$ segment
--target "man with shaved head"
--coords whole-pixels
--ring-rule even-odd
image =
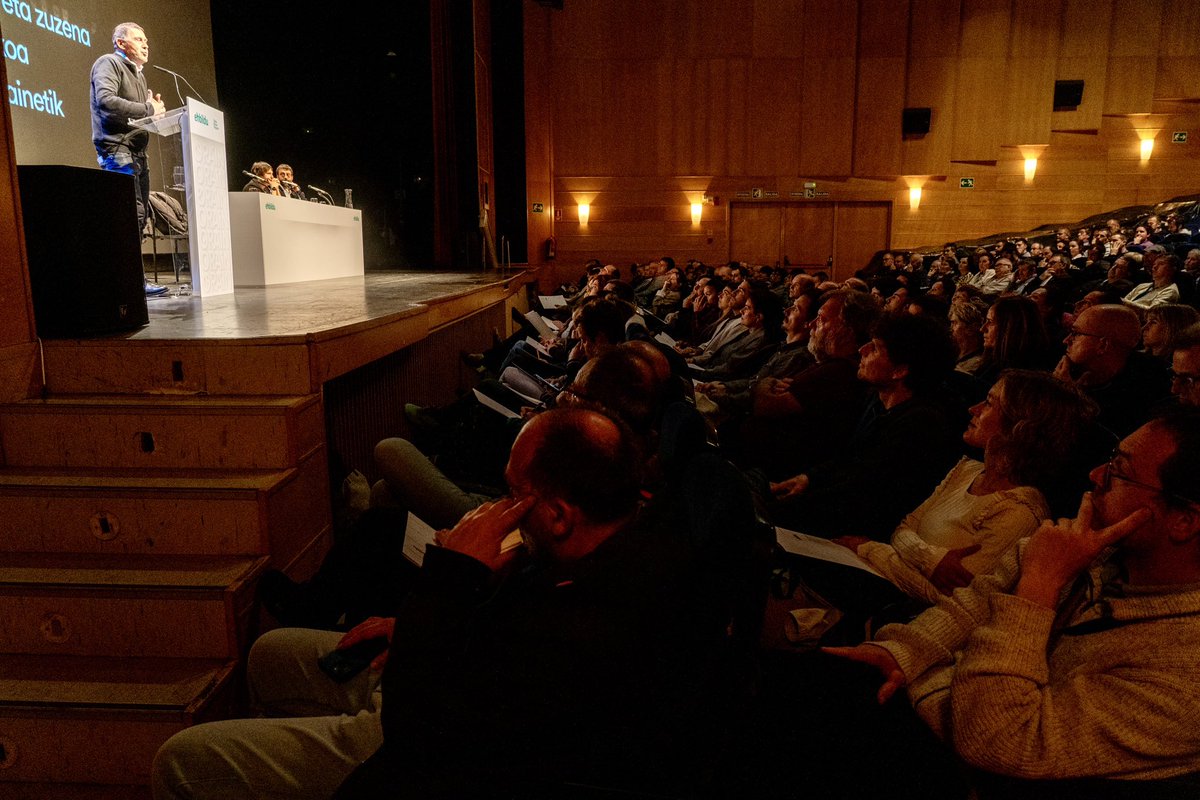
[[[1140,321],[1136,312],[1125,306],[1104,304],[1086,308],[1075,320],[1063,341],[1067,351],[1054,371],[1060,380],[1077,385],[1097,402],[1101,410],[1099,423],[1117,435],[1126,435],[1146,421],[1157,404],[1168,397],[1170,388],[1166,368],[1152,357],[1135,351],[1140,339]]]

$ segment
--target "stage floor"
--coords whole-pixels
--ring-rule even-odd
[[[160,273],[161,283],[172,290],[169,296],[148,298],[149,325],[120,337],[133,340],[265,339],[280,340],[371,324],[419,312],[431,303],[442,303],[486,288],[503,286],[526,274],[519,270],[508,273],[476,272],[368,271],[364,276],[252,288],[238,288],[233,294],[213,297],[177,296],[179,285],[170,273]]]

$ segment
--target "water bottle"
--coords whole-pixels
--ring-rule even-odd
[[[349,209],[354,209],[352,198],[352,190],[348,188],[344,189],[345,197],[345,207]]]

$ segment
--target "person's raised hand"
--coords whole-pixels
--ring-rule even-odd
[[[442,546],[476,559],[495,571],[507,564],[516,554],[516,549],[502,553],[500,545],[509,533],[516,528],[520,521],[537,500],[532,495],[521,498],[505,497],[483,505],[466,513],[452,529],[438,532],[434,540]]]
[[[1087,491],[1083,496],[1076,518],[1071,519],[1047,520],[1031,536],[1022,553],[1020,578],[1017,587],[1016,595],[1049,608],[1056,608],[1061,590],[1092,564],[1102,552],[1145,524],[1153,516],[1149,508],[1140,508],[1113,524],[1105,527],[1094,527],[1093,522],[1095,512],[1092,493]]]
[[[809,485],[809,479],[807,475],[802,474],[784,480],[777,483],[774,482],[770,483],[770,489],[772,493],[777,500],[787,500],[800,495],[806,491]]]

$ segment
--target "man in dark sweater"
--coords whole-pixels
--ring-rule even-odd
[[[149,134],[128,125],[130,120],[164,113],[165,109],[161,97],[148,89],[143,69],[148,60],[149,52],[147,36],[139,24],[129,22],[118,24],[113,32],[114,52],[102,55],[93,64],[90,81],[90,101],[93,144],[97,152],[97,161],[103,170],[133,175],[139,236],[144,232],[149,201],[149,178],[146,151]],[[146,283],[147,294],[164,294],[167,289]]]
[[[876,391],[855,430],[838,455],[791,478],[770,485],[775,501],[772,516],[777,525],[818,536],[858,535],[885,541],[903,516],[921,503],[941,480],[960,453],[959,439],[964,423],[960,404],[941,394],[942,384],[954,365],[955,351],[947,330],[933,320],[901,312],[884,316],[872,331],[871,340],[861,347],[857,377]]]

